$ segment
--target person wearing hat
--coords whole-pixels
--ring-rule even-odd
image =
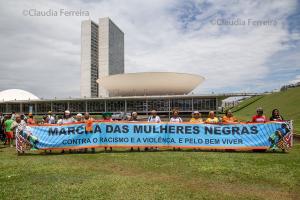
[[[83,115],[80,113],[78,113],[75,118],[76,118],[76,122],[83,122]]]
[[[50,124],[55,124],[55,118],[52,114],[52,111],[48,111],[48,115],[47,116],[49,125]]]
[[[29,113],[28,116],[27,123],[28,125],[32,125],[36,124],[36,121],[35,121],[32,113]]]
[[[112,117],[112,113],[108,112],[104,112],[106,113],[103,113],[102,118],[103,116],[103,120],[101,121],[106,122],[112,122],[113,121]]]
[[[136,112],[132,112],[130,117],[129,117],[128,121],[133,121],[131,122],[139,121],[138,117],[138,113]]]
[[[201,113],[198,111],[194,111],[192,114],[192,118],[190,120],[191,123],[203,123],[203,119],[201,117]]]
[[[67,109],[64,113],[64,118],[63,116],[62,124],[67,124],[72,123],[77,121],[71,116],[71,114],[69,110],[68,111]]]
[[[256,112],[258,113],[252,117],[252,122],[257,123],[263,123],[267,122],[267,119],[265,115],[263,115],[263,110],[260,106],[259,108],[257,108]]]

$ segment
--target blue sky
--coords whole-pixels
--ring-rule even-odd
[[[288,0],[284,1],[201,1],[159,0],[143,1],[135,0],[119,1],[115,0],[105,1],[82,1],[78,0],[64,1],[13,1],[0,1],[1,16],[0,21],[1,28],[0,38],[0,90],[15,88],[28,90],[40,97],[48,98],[59,97],[79,97],[80,63],[80,31],[81,21],[89,18],[95,21],[101,17],[109,17],[125,32],[125,72],[166,71],[193,73],[204,76],[207,80],[193,92],[199,94],[215,92],[262,92],[276,89],[285,84],[300,81],[300,8],[299,1]],[[90,16],[51,16],[47,17],[31,16],[23,16],[23,10],[34,9],[41,11],[65,9],[70,10],[84,10],[89,12]],[[253,25],[252,21],[273,21],[277,24],[259,26]],[[245,25],[239,24],[235,25],[233,22],[245,22]],[[227,25],[223,22],[232,22]]]

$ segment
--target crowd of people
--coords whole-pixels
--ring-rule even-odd
[[[70,111],[66,110],[63,116],[56,116],[50,111],[44,116],[41,121],[37,120],[31,112],[27,116],[24,114],[16,114],[14,111],[13,113],[4,115],[0,111],[0,138],[4,143],[6,145],[13,147],[14,143],[14,139],[16,135],[17,129],[22,129],[28,125],[45,124],[59,124],[57,125],[76,123],[85,123],[87,132],[92,130],[92,125],[94,121],[105,122],[113,122],[112,113],[102,113],[102,120],[95,120],[87,111],[83,114],[79,113],[73,116]],[[214,111],[209,111],[207,118],[202,118],[200,111],[194,111],[190,120],[188,121],[184,121],[180,116],[179,109],[175,109],[172,111],[172,115],[169,121],[171,123],[184,123],[182,122],[197,123],[240,123],[241,121],[236,118],[231,110],[227,110],[223,117],[217,117]],[[280,113],[278,109],[273,110],[270,117],[268,119],[264,114],[263,109],[260,107],[256,109],[256,113],[249,122],[258,123],[264,123],[270,121],[282,121],[284,120]],[[156,110],[152,110],[150,116],[146,120],[139,117],[137,112],[132,112],[130,116],[127,117],[127,121],[132,122],[138,122],[161,123],[162,121],[160,117],[157,114]]]

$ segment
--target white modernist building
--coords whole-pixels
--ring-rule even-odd
[[[33,94],[27,91],[18,89],[7,89],[9,90],[4,90],[0,92],[0,101],[6,102],[7,101],[11,101],[28,100],[39,100],[39,98]]]
[[[124,74],[124,33],[108,18],[100,18],[98,24],[90,20],[83,21],[81,27],[81,80],[80,89],[82,98],[108,97],[119,96],[134,96],[157,95],[180,95],[187,94],[190,92],[203,82],[204,78],[198,75],[192,74],[169,72],[154,72],[134,73]]]
[[[109,96],[134,96],[157,95],[180,95],[187,94],[197,87],[200,84],[204,81],[204,77],[194,74],[181,73],[169,72],[145,72],[141,73],[132,73],[122,74],[107,76],[97,80],[98,84],[102,86],[109,92]]]
[[[104,97],[108,96],[107,91],[102,87],[100,87],[96,81],[100,78],[111,75],[124,73],[124,33],[108,18],[100,18],[97,24],[90,20],[83,21],[81,25],[81,76],[80,85],[81,97]]]

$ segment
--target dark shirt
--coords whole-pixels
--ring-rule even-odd
[[[278,116],[272,116],[270,117],[270,121],[283,121],[284,120],[282,116],[280,115],[276,115]]]

